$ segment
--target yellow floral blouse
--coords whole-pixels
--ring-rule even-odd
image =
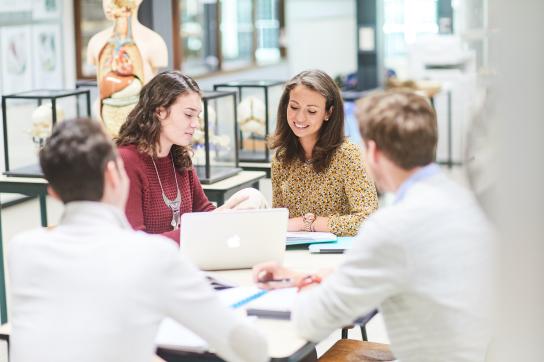
[[[298,160],[288,164],[283,164],[274,158],[272,162],[271,169],[273,196],[273,207],[288,207],[290,218],[299,217],[309,212],[313,213],[317,216],[329,217],[329,227],[332,233],[341,236],[352,236],[356,234],[362,221],[378,208],[377,192],[374,183],[369,177],[362,162],[360,147],[346,140],[337,150],[328,168],[320,173],[316,173],[311,165]]]

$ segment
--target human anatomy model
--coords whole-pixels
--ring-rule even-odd
[[[53,118],[52,103],[45,103],[36,108],[33,112],[31,117],[32,121],[32,125],[30,131],[31,136],[34,143],[39,150],[44,146],[45,142],[50,135],[52,130],[53,124]],[[57,104],[56,107],[56,122],[58,123],[64,120],[64,111],[61,106]]]
[[[87,61],[97,67],[97,77],[99,92],[99,114],[110,134],[115,137],[124,121],[138,101],[141,87],[157,73],[158,68],[167,66],[168,60],[168,54],[165,42],[157,33],[139,23],[137,19],[137,11],[142,0],[103,0],[103,8],[107,19],[114,21],[113,26],[96,34],[90,39],[87,50]]]

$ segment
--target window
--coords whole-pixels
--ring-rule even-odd
[[[253,62],[254,35],[253,18],[253,0],[221,0],[221,24],[220,28],[222,57],[223,61],[222,68],[226,70],[238,68],[249,65]]]
[[[273,63],[279,61],[281,56],[279,42],[280,33],[279,0],[257,0],[257,6],[255,26],[257,37],[257,47],[255,53],[255,57],[258,64],[264,64]]]
[[[193,76],[200,75],[218,70],[219,62],[217,54],[216,35],[215,27],[217,14],[217,7],[214,2],[195,0],[184,0],[180,2],[180,37],[182,45],[182,51],[183,55],[181,63],[177,66]]]
[[[96,70],[94,66],[87,63],[87,45],[91,37],[97,33],[111,26],[111,22],[105,18],[101,0],[75,0],[76,32],[76,41],[77,79],[91,79],[96,77]]]
[[[280,47],[280,34],[283,11],[284,0],[175,0],[177,8],[179,29],[178,37],[173,40],[180,45],[174,58],[179,60],[175,66],[193,77],[216,71],[241,69],[248,66],[269,64],[278,62],[286,51]]]
[[[414,42],[419,37],[426,34],[434,34],[438,33],[437,17],[437,0],[385,0],[384,5],[384,24],[383,29],[384,33],[385,53],[385,67],[400,70],[405,67],[407,52],[407,45]]]

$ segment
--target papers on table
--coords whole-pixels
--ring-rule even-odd
[[[239,287],[225,290],[220,292],[221,298],[224,300],[229,301],[230,305],[236,308],[241,308],[245,309],[248,315],[253,315],[261,318],[282,319],[290,319],[292,309],[296,295],[296,288],[286,288],[271,290],[269,291],[260,289],[256,287]]]
[[[286,239],[286,246],[293,245],[311,244],[318,243],[333,242],[337,240],[337,236],[331,233],[325,232],[288,232]]]
[[[249,315],[254,315],[261,318],[289,319],[296,294],[296,288],[287,288],[268,291],[260,289],[256,287],[236,287],[225,289],[217,292],[221,300],[227,305],[235,309],[242,308],[246,310]],[[173,349],[180,349],[187,351],[201,353],[208,350],[208,344],[201,338],[177,322],[169,318],[165,318],[162,322],[159,328],[155,341],[158,346]]]
[[[169,318],[165,318],[161,323],[155,340],[157,346],[173,349],[182,349],[185,351],[202,353],[208,350],[208,346],[207,342],[177,322]]]

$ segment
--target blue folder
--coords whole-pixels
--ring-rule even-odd
[[[299,236],[292,236],[288,235],[286,239],[286,246],[303,245],[311,244],[326,243],[334,242],[337,240],[337,236],[331,234],[330,237],[322,238],[324,239],[319,238],[305,237],[304,234],[314,234],[312,233],[303,233]]]

